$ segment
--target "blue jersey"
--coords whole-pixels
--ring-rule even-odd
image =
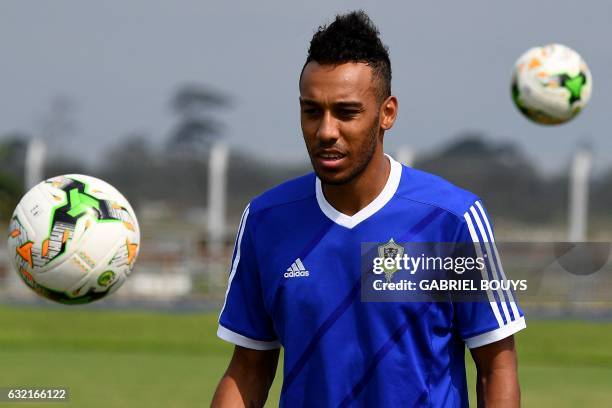
[[[399,406],[466,407],[468,403],[464,357],[465,347],[474,348],[503,339],[525,327],[524,317],[511,292],[501,290],[488,293],[489,302],[362,302],[360,298],[360,251],[362,242],[388,242],[391,236],[398,242],[474,242],[478,253],[488,255],[486,267],[490,276],[503,277],[503,271],[494,242],[491,224],[478,197],[436,176],[401,165],[390,157],[391,171],[383,191],[367,206],[351,217],[340,213],[325,200],[319,178],[311,174],[287,182],[254,199],[243,212],[236,241],[225,302],[219,318],[218,336],[236,345],[261,350],[284,347],[284,375],[280,406],[336,407],[348,406],[395,407]]]

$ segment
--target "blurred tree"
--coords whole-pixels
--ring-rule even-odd
[[[415,167],[437,174],[462,187],[474,192],[483,199],[488,209],[497,217],[501,217],[529,222],[544,223],[556,218],[565,211],[562,186],[556,180],[546,180],[541,177],[529,160],[517,146],[506,143],[494,143],[486,140],[484,136],[478,133],[465,133],[455,138],[456,141],[433,154],[417,160]]]
[[[19,133],[12,133],[2,137],[0,143],[0,221],[5,221],[9,219],[23,192],[24,162],[27,136]]]
[[[189,84],[179,88],[171,102],[172,109],[179,117],[179,122],[173,130],[168,141],[168,150],[174,152],[193,155],[199,155],[207,151],[212,143],[223,134],[223,124],[213,116],[213,111],[217,109],[224,109],[231,106],[229,96],[201,85]]]
[[[289,179],[303,175],[313,171],[309,164],[306,160],[291,165],[272,163],[254,158],[252,154],[242,151],[232,151],[230,155],[228,171],[228,207],[228,214],[237,222],[244,209],[248,202],[268,189],[273,187]]]
[[[591,217],[591,221],[598,221],[601,227],[601,221],[605,221],[605,227],[609,229],[612,224],[611,214],[610,210],[612,207],[612,169],[608,169],[599,177],[592,182],[591,185],[589,201],[589,207],[590,213],[595,217]]]
[[[188,84],[179,88],[175,96],[172,101],[172,107],[179,114],[192,117],[200,115],[202,110],[220,108],[226,108],[230,106],[230,100],[228,96],[219,92],[198,84]]]
[[[202,198],[205,193],[206,173],[199,158],[188,155],[174,153],[170,154],[161,151],[151,144],[149,134],[142,132],[134,132],[124,137],[121,143],[113,147],[105,154],[106,160],[98,171],[93,170],[93,174],[109,182],[126,195],[133,207],[140,207],[146,200],[163,201],[178,209],[203,205]]]
[[[17,132],[13,132],[0,137],[0,172],[10,175],[23,185],[24,178],[25,158],[29,136],[25,134]]]
[[[61,175],[72,174],[90,174],[90,168],[86,163],[80,160],[78,156],[72,155],[64,155],[57,153],[52,157],[45,161],[44,177],[45,179]]]
[[[160,180],[159,164],[160,160],[149,141],[149,135],[144,132],[133,132],[124,137],[119,144],[111,147],[104,155],[105,159],[98,172],[94,171],[99,177],[110,183],[120,191],[124,193],[133,206],[137,207],[140,199],[147,198],[155,198],[155,186]]]
[[[0,222],[9,220],[21,196],[23,191],[19,182],[12,176],[0,172]]]

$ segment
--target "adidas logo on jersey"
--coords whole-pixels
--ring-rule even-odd
[[[297,258],[291,265],[284,274],[285,279],[286,278],[301,277],[307,277],[309,276],[309,272],[304,266],[300,258]]]

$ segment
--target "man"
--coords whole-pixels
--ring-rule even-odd
[[[226,297],[220,316],[218,336],[236,345],[234,354],[213,398],[214,407],[263,406],[278,365],[279,347],[284,346],[284,378],[280,405],[290,407],[364,406],[379,407],[409,406],[458,407],[468,406],[464,353],[466,343],[477,366],[477,389],[479,405],[512,407],[519,405],[519,391],[513,334],[526,326],[524,319],[510,292],[498,291],[489,302],[363,302],[360,297],[360,245],[364,242],[387,242],[392,237],[398,242],[472,242],[490,257],[486,267],[502,274],[492,243],[492,231],[479,198],[433,175],[404,167],[383,152],[383,136],[394,124],[398,107],[397,97],[391,95],[391,70],[387,49],[380,41],[377,30],[364,12],[355,12],[338,16],[328,27],[321,27],[313,37],[299,83],[302,132],[315,173],[284,183],[253,200],[243,213],[236,242]]]

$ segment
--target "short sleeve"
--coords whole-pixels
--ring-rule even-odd
[[[280,344],[274,331],[272,321],[264,305],[262,289],[256,259],[254,245],[252,241],[251,228],[252,221],[249,217],[249,206],[248,205],[242,216],[238,231],[231,264],[227,289],[224,304],[220,314],[217,335],[224,340],[243,347],[259,350],[266,350],[279,348]]]
[[[510,336],[526,327],[525,318],[523,313],[515,299],[515,294],[510,290],[500,290],[488,290],[486,294],[487,301],[469,302],[457,302],[453,304],[455,312],[455,320],[461,336],[469,348],[480,347],[500,340]],[[492,229],[485,210],[481,202],[477,200],[463,215],[462,225],[460,228],[458,241],[473,242],[476,256],[483,258],[485,266],[482,270],[482,279],[506,281],[506,278],[495,242]]]

